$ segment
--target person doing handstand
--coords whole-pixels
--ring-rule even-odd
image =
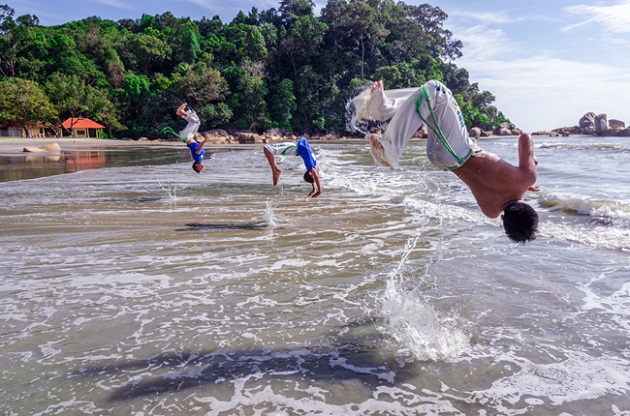
[[[521,200],[526,190],[538,190],[533,185],[537,179],[537,160],[534,154],[532,137],[528,134],[521,134],[518,143],[519,165],[513,166],[498,156],[479,147],[476,140],[470,138],[460,109],[450,90],[439,81],[432,80],[419,87],[402,102],[395,103],[388,99],[382,87],[382,82],[375,83],[370,93],[375,95],[375,102],[383,103],[384,109],[381,113],[393,114],[382,138],[370,133],[371,153],[377,163],[395,169],[404,147],[417,130],[425,123],[428,128],[428,140],[426,148],[428,158],[436,167],[453,172],[469,187],[484,215],[491,218],[501,216],[506,234],[514,242],[524,243],[535,239],[538,228],[538,215],[532,207]]]
[[[184,103],[179,106],[176,111],[177,116],[184,118],[188,123],[185,128],[178,133],[176,133],[169,127],[162,129],[162,133],[170,133],[179,138],[185,143],[190,151],[194,161],[192,167],[198,174],[203,170],[204,166],[205,149],[203,148],[209,136],[201,136],[197,131],[200,125],[200,121],[195,111],[187,107],[187,103]]]
[[[306,139],[302,137],[299,142],[289,142],[273,144],[266,144],[263,150],[271,168],[273,185],[275,186],[279,183],[281,171],[277,166],[275,162],[275,156],[297,155],[301,157],[307,170],[303,175],[304,180],[312,185],[312,189],[308,196],[314,198],[320,195],[322,191],[318,170],[313,153]]]

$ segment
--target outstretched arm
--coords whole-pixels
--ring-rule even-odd
[[[321,195],[322,190],[318,173],[318,169],[314,168],[310,171],[312,177],[314,181],[312,185],[312,191],[307,195],[310,197],[315,198]]]
[[[200,154],[201,151],[209,137],[209,135],[205,135],[203,139],[200,143],[200,144],[197,148],[196,153],[199,154]]]
[[[519,138],[519,167],[523,180],[527,182],[527,186],[529,187],[535,183],[537,179],[537,166],[538,162],[534,154],[533,140],[529,134],[523,133]]]

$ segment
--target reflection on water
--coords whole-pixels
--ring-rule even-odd
[[[60,155],[24,153],[23,155],[0,156],[0,182],[4,182],[30,179],[94,169],[113,167],[171,164],[186,161],[188,156],[186,148],[152,148],[140,147],[123,149],[103,146],[103,147],[72,151],[64,151]]]

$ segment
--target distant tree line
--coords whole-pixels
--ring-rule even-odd
[[[254,7],[248,14],[241,12],[227,25],[217,17],[196,20],[175,17],[169,12],[160,15],[114,21],[93,17],[56,26],[41,26],[36,16],[26,15],[14,18],[15,11],[7,5],[0,5],[0,122],[14,122],[24,126],[36,124],[55,125],[69,117],[88,117],[106,126],[110,137],[159,136],[163,127],[181,128],[181,121],[174,117],[174,108],[186,100],[202,119],[202,130],[216,128],[262,130],[277,127],[287,132],[314,133],[346,131],[346,102],[372,80],[382,79],[387,89],[419,86],[429,79],[441,80],[450,87],[460,104],[469,127],[490,129],[507,120],[492,104],[496,98],[469,81],[469,73],[451,62],[462,55],[462,43],[442,26],[448,15],[440,9],[426,4],[414,6],[392,0],[329,0],[318,18],[314,13],[313,0],[280,0],[278,9],[259,11]]]

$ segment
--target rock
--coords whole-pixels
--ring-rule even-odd
[[[625,123],[622,121],[614,119],[610,119],[608,123],[609,124],[609,128],[615,130],[625,129]]]
[[[595,119],[596,115],[592,112],[589,112],[580,118],[578,126],[581,129],[593,127],[595,126]]]
[[[283,140],[283,136],[279,135],[272,135],[266,134],[265,136],[266,138],[268,143],[271,142],[279,142]]]
[[[57,153],[55,154],[61,153],[61,149],[59,145],[56,143],[52,143],[39,147],[26,147],[22,150],[25,152],[42,153],[44,152],[49,153]]]
[[[146,137],[142,137],[138,138],[138,141],[148,141],[150,140]]]
[[[239,143],[242,144],[254,144],[255,142],[255,137],[250,133],[240,133],[237,138]]]
[[[204,135],[206,138],[206,142],[212,144],[223,144],[227,143],[228,138],[227,137],[213,136],[207,133]]]
[[[507,136],[511,135],[511,131],[507,128],[502,127],[498,127],[494,130],[494,134],[500,136]]]
[[[616,136],[623,137],[630,137],[630,128],[626,128],[617,131]]]
[[[469,134],[470,137],[475,140],[480,137],[481,137],[482,133],[481,129],[478,127],[474,127],[470,129]]]
[[[604,135],[608,133],[609,128],[606,114],[600,114],[595,117],[595,128],[596,134],[600,135]]]
[[[238,142],[241,144],[249,144],[266,143],[266,139],[262,136],[259,135],[255,133],[240,133],[238,136]]]
[[[428,129],[425,123],[413,134],[412,138],[417,138],[419,139],[428,137]]]
[[[208,134],[213,137],[222,137],[226,138],[230,136],[229,135],[226,130],[220,129],[214,129],[203,133],[204,135]]]

